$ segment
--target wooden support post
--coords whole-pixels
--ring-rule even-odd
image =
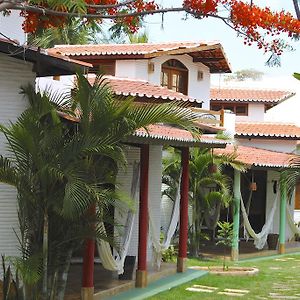
[[[286,223],[286,214],[287,196],[286,183],[284,182],[282,182],[280,186],[280,197],[281,195],[280,204],[280,220],[279,239],[279,252],[280,254],[284,254],[285,252],[285,243]]]
[[[233,191],[234,195],[233,206],[233,238],[232,242],[231,259],[236,262],[239,258],[239,235],[240,215],[240,210],[241,192],[240,185],[241,187],[241,182],[240,171],[234,170],[234,186]]]
[[[189,148],[183,148],[181,154],[182,173],[181,186],[180,216],[179,249],[178,255],[177,262],[177,272],[184,272],[186,269],[187,250],[188,234],[188,204],[189,182]]]
[[[224,127],[225,115],[225,111],[226,110],[222,109],[220,111],[220,127]]]
[[[81,298],[83,300],[91,300],[93,299],[94,291],[94,260],[95,244],[95,240],[93,239],[87,239],[85,243],[85,247],[83,259],[82,281]],[[95,214],[96,210],[95,206],[92,206],[90,210],[91,214]]]
[[[138,256],[138,268],[136,272],[136,287],[142,288],[147,286],[147,250],[148,228],[149,223],[148,208],[149,170],[149,145],[142,145],[141,149],[140,162],[140,187],[139,210],[139,233]]]

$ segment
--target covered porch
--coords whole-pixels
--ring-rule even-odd
[[[184,130],[162,124],[149,126],[148,131],[142,130],[137,131],[134,135],[127,139],[128,151],[129,174],[121,176],[121,181],[127,186],[126,191],[129,192],[132,185],[133,177],[133,165],[136,160],[139,162],[139,169],[140,175],[138,191],[139,189],[139,195],[136,207],[136,217],[133,224],[133,232],[130,240],[129,251],[127,255],[133,255],[138,263],[134,264],[134,271],[131,280],[119,280],[116,272],[109,271],[105,271],[99,264],[95,264],[95,240],[87,240],[83,255],[83,263],[71,266],[72,271],[69,280],[68,299],[79,299],[81,289],[81,299],[87,300],[94,299],[100,299],[100,297],[107,297],[111,294],[118,293],[126,289],[135,288],[146,288],[150,282],[174,273],[184,273],[186,268],[188,233],[188,202],[189,180],[189,147],[218,148],[224,148],[226,144],[223,140],[219,140],[210,134],[203,134],[200,139],[194,137],[188,132]],[[180,215],[178,223],[179,231],[179,238],[177,263],[171,264],[163,264],[160,270],[151,265],[151,258],[149,246],[149,206],[156,206],[160,209],[162,177],[161,171],[162,146],[166,145],[179,148],[181,152],[181,165],[182,173],[180,191]],[[157,212],[156,221],[160,221],[159,210]],[[114,211],[114,217],[118,216],[118,212]],[[158,229],[160,232],[160,225]]]
[[[299,230],[294,223],[294,194],[288,195],[286,182],[282,181],[283,171],[291,168],[290,163],[295,156],[294,154],[281,153],[252,147],[239,146],[235,147],[229,145],[223,150],[216,150],[220,153],[236,153],[236,159],[247,165],[248,169],[246,173],[242,173],[236,170],[232,170],[233,188],[234,199],[229,219],[233,222],[233,240],[231,250],[225,249],[225,251],[230,256],[232,260],[237,260],[251,257],[281,254],[288,252],[299,252],[300,243],[295,241],[295,231]],[[213,242],[205,245],[203,252],[206,255],[218,256],[219,251],[224,251],[217,247],[213,247]],[[274,245],[270,245],[272,237],[274,240]]]

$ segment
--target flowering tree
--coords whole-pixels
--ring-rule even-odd
[[[253,0],[249,1],[235,0],[182,0],[182,6],[174,7],[165,7],[158,5],[155,0],[55,0],[0,0],[0,11],[12,9],[20,10],[25,19],[23,26],[24,31],[30,33],[34,33],[37,29],[42,28],[57,27],[63,25],[71,17],[80,17],[86,22],[100,22],[105,19],[110,19],[119,24],[125,24],[133,33],[137,30],[141,24],[142,18],[147,15],[172,12],[184,12],[187,14],[199,19],[210,17],[217,18],[236,31],[244,38],[244,43],[250,45],[255,44],[266,52],[269,51],[279,56],[287,45],[282,38],[282,34],[286,34],[290,38],[297,37],[300,33],[300,29],[299,4],[298,0],[293,0],[296,14],[298,18],[294,18],[292,14],[286,11],[274,12],[268,7],[261,8],[253,3]]]

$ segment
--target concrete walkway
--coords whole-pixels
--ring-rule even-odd
[[[150,283],[147,288],[135,288],[112,297],[106,299],[113,300],[138,300],[145,299],[152,296],[170,289],[208,274],[208,272],[206,271],[193,270],[189,269],[184,273],[177,273],[175,274]]]

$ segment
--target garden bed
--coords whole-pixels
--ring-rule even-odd
[[[231,266],[227,268],[224,270],[222,266],[192,266],[191,269],[198,270],[205,270],[212,274],[223,276],[253,276],[259,273],[259,269],[252,267],[243,267]]]

